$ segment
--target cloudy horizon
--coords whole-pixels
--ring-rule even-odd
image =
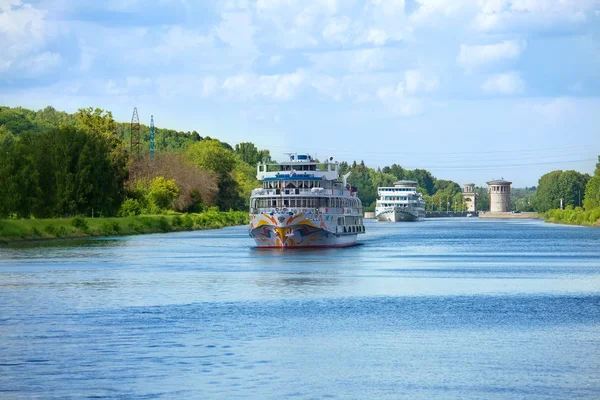
[[[232,144],[249,141],[269,150],[277,160],[286,152],[306,152],[350,162],[364,160],[367,165],[379,168],[396,162],[405,168],[428,168],[437,178],[481,185],[494,178],[505,178],[518,187],[533,186],[542,174],[559,169],[592,173],[600,150],[600,0],[533,0],[329,0],[185,1],[108,1],[98,5],[60,0],[0,0],[0,104],[38,109],[49,105],[68,112],[90,106],[111,110],[118,121],[129,121],[134,105],[147,125],[152,114],[158,127],[198,132]]]

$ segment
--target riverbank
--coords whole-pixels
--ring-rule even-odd
[[[29,240],[38,240],[62,238],[76,238],[131,235],[193,230],[216,229],[228,226],[248,224],[248,213],[243,211],[232,211],[226,212],[208,211],[196,214],[142,215],[138,216],[107,218],[87,218],[79,217],[59,219],[0,219],[0,243],[8,243]]]
[[[590,226],[600,227],[600,207],[589,210],[585,210],[579,207],[574,208],[570,207],[566,207],[564,210],[558,209],[549,210],[544,216],[545,221],[551,223]]]
[[[541,217],[535,212],[479,212],[479,218],[505,219],[538,219]]]

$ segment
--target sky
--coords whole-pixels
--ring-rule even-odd
[[[148,124],[153,114],[156,126],[200,133],[232,144],[249,141],[269,150],[274,158],[283,161],[285,152],[307,152],[320,158],[331,157],[340,161],[364,160],[369,167],[381,167],[395,163],[405,168],[425,168],[438,178],[484,186],[488,180],[504,178],[517,187],[534,186],[542,174],[558,169],[592,173],[600,151],[600,0],[178,0],[107,0],[100,2],[65,0],[0,0],[0,104],[38,109],[50,106],[69,112],[89,106],[110,110],[118,121],[129,121],[136,106],[142,122]]]

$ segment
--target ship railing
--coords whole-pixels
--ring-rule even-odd
[[[314,208],[306,207],[295,207],[285,206],[283,207],[265,207],[251,208],[250,212],[254,214],[263,213],[271,214],[272,213],[286,213],[290,212],[310,214],[311,213],[316,215],[321,214],[326,214],[330,215],[335,214],[362,214],[362,210],[358,208],[354,207],[337,208],[327,207],[318,207]]]
[[[352,193],[348,190],[342,189],[333,189],[313,188],[309,189],[303,188],[277,189],[267,189],[260,188],[252,190],[252,196],[278,196],[282,195],[287,196],[315,196],[319,197],[340,196],[345,196],[358,197],[356,193]],[[312,190],[314,189],[323,189],[321,190]]]

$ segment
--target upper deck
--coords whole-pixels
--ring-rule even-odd
[[[323,163],[319,163],[308,154],[291,153],[289,156],[289,161],[278,163],[258,163],[257,168],[257,179],[260,181],[280,181],[293,180],[298,181],[303,180],[322,181],[320,180],[335,181],[339,180],[339,162],[333,162],[333,157]],[[322,170],[317,167],[320,165],[327,169]]]
[[[395,182],[393,187],[378,187],[378,194],[380,197],[386,195],[395,195],[411,193],[416,193],[417,191],[418,182],[414,181],[406,180],[400,180],[402,181]]]

